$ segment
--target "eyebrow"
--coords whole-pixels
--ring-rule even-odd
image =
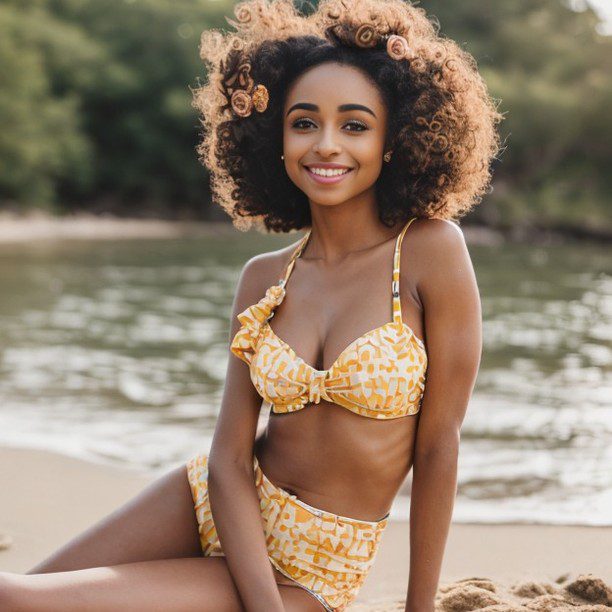
[[[351,103],[338,106],[338,112],[345,112],[355,110],[361,110],[366,112],[370,114],[376,118],[375,113],[368,107],[360,104]],[[297,103],[290,107],[286,114],[286,116],[294,110],[299,109],[308,110],[312,111],[319,112],[319,107],[315,104],[303,102],[301,103]]]

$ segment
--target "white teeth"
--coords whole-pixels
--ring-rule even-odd
[[[338,176],[347,173],[350,169],[324,169],[320,168],[310,167],[309,169],[312,173],[323,176],[329,177],[334,176]]]

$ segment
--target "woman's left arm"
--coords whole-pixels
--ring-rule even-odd
[[[423,309],[428,360],[426,386],[421,407],[414,451],[410,517],[410,572],[405,612],[433,612],[434,604],[456,493],[460,430],[479,369],[482,345],[481,304],[474,271],[462,231],[455,224],[441,220],[427,220],[421,224],[420,232],[413,244],[419,243],[417,288]]]

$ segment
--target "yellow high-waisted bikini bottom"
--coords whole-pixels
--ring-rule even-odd
[[[254,455],[254,474],[257,493],[259,498],[264,531],[270,561],[277,570],[292,581],[312,594],[328,611],[339,612],[355,599],[374,561],[380,539],[388,521],[388,514],[378,521],[366,521],[341,516],[310,506],[287,491],[273,484],[262,471]],[[199,453],[187,462],[188,478],[192,493],[199,529],[201,546],[204,556],[223,556],[210,508],[207,479],[208,475],[208,455]]]

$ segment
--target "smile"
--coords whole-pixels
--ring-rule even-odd
[[[336,169],[312,167],[305,167],[308,174],[313,180],[319,183],[329,184],[330,183],[336,183],[340,181],[349,173],[354,169],[350,168],[340,168]]]

